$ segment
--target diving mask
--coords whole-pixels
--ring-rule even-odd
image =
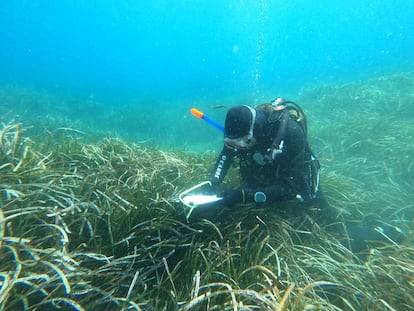
[[[228,148],[240,150],[246,150],[253,146],[255,142],[255,140],[252,135],[249,134],[240,138],[234,138],[234,139],[226,137],[224,139],[224,143]]]

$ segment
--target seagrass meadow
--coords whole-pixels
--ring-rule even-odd
[[[26,105],[32,101],[50,103],[46,96],[9,88],[1,90],[0,167],[0,310],[305,310],[414,310],[414,124],[414,73],[402,73],[344,85],[327,85],[304,90],[294,100],[303,107],[308,116],[311,145],[322,162],[322,185],[331,207],[339,213],[334,228],[365,224],[373,226],[380,237],[360,253],[352,252],[348,236],[331,229],[333,224],[324,224],[311,213],[288,213],[276,206],[264,208],[246,206],[231,210],[221,207],[212,211],[196,211],[187,223],[183,206],[175,201],[173,195],[205,179],[217,152],[192,153],[125,139],[122,134],[102,136],[90,133],[81,123],[51,115],[40,119]],[[35,108],[50,112],[49,103]],[[236,181],[238,174],[231,174],[228,184]]]

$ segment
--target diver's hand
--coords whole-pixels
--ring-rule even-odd
[[[239,203],[242,203],[243,201],[243,190],[238,189],[238,190],[233,189],[231,190],[226,190],[218,196],[223,198],[220,202],[220,203],[229,207],[231,207]]]

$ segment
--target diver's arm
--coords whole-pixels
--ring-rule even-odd
[[[255,200],[254,196],[259,192],[263,192],[265,194],[267,203],[272,203],[272,202],[289,200],[294,198],[294,195],[291,188],[287,187],[283,184],[278,184],[280,185],[274,185],[266,187],[262,189],[257,189],[253,190],[252,196],[252,200],[255,201]]]
[[[235,152],[231,149],[225,146],[224,146],[216,162],[211,171],[210,176],[210,180],[212,184],[213,187],[218,186],[223,180],[227,173],[227,172],[233,161],[234,155],[235,157]]]
[[[274,185],[267,187],[254,189],[250,188],[236,189],[227,190],[219,195],[224,198],[221,202],[225,205],[232,206],[236,204],[243,203],[250,203],[254,202],[259,203],[271,203],[277,201],[281,201],[291,199],[294,197],[290,191],[289,193],[287,188],[283,187],[283,185]]]

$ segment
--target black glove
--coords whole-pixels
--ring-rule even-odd
[[[227,190],[220,194],[219,196],[223,198],[220,202],[221,203],[225,205],[230,207],[236,205],[234,204],[242,203],[243,201],[243,191],[241,190]]]

